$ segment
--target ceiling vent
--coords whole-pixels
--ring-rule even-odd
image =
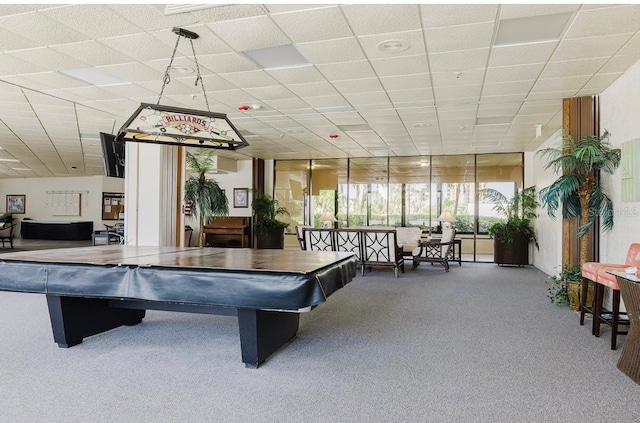
[[[169,4],[165,6],[165,10],[164,12],[165,16],[191,12],[208,8],[225,6],[221,4]]]

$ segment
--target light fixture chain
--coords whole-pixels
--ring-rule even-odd
[[[197,77],[196,76],[195,86],[197,86],[199,80],[202,89],[205,102],[207,109],[207,111],[211,112],[205,89],[203,80],[200,73],[200,69],[192,39],[189,39],[190,42],[196,67]]]
[[[157,103],[159,105],[165,88],[167,84],[171,82],[170,72],[171,68],[179,43],[181,37],[179,35],[176,40],[176,43],[173,50],[170,61],[165,70],[165,72],[163,78],[163,83]]]

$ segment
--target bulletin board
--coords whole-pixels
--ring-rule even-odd
[[[102,220],[124,220],[124,193],[102,192]]]

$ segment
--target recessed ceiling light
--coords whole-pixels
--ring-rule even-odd
[[[32,169],[28,168],[12,168],[13,170],[22,171],[29,171]]]
[[[304,133],[304,131],[300,129],[290,129],[285,131],[288,133],[291,134],[300,134]]]
[[[423,128],[430,127],[433,125],[430,123],[417,123],[413,125],[413,127],[418,128]]]
[[[410,43],[408,41],[400,39],[391,39],[393,40],[388,40],[380,42],[377,46],[378,49],[384,52],[391,53],[397,53],[405,51],[410,47]]]
[[[4,158],[0,158],[0,162],[18,162],[20,161],[16,159]]]

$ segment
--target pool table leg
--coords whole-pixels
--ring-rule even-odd
[[[266,360],[266,358],[292,339],[297,333],[299,322],[299,314],[295,313],[239,308],[237,311],[241,344],[242,360],[247,368],[256,368]]]
[[[134,310],[109,307],[109,300],[103,299],[46,295],[54,339],[60,348],[68,348],[81,343],[83,338],[107,331],[123,325],[131,326],[140,323],[145,315],[145,310]]]

